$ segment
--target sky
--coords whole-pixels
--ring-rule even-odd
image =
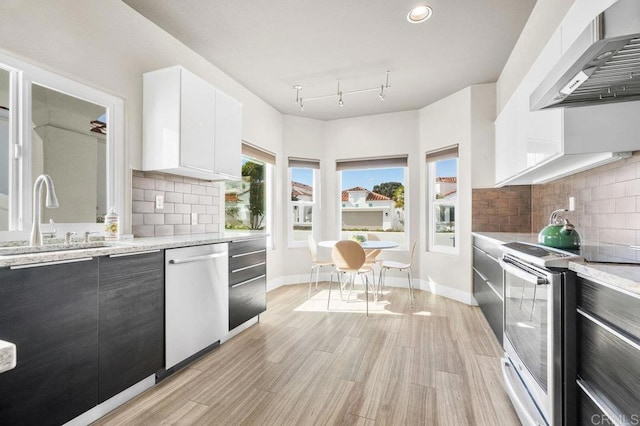
[[[404,168],[385,168],[383,169],[348,170],[342,172],[342,182],[341,189],[343,190],[359,186],[372,190],[374,185],[386,182],[399,182],[404,183]],[[457,176],[456,169],[457,164],[457,159],[451,159],[436,162],[436,173],[437,177],[450,177]],[[313,173],[312,169],[294,168],[292,171],[292,180],[303,184],[312,185]]]

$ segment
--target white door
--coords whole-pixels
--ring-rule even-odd
[[[216,173],[226,176],[240,178],[241,174],[241,155],[242,121],[242,104],[220,91],[216,89],[216,117],[215,140],[215,168]]]

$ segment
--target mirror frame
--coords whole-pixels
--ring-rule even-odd
[[[126,162],[124,145],[124,99],[101,90],[17,58],[0,49],[0,66],[10,72],[10,102],[9,143],[14,146],[14,154],[9,166],[10,204],[9,231],[26,231],[32,227],[32,193],[31,162],[24,159],[31,159],[32,131],[32,105],[31,88],[33,83],[104,107],[106,111],[107,123],[107,166],[107,207],[114,206],[120,215],[124,217],[125,199],[125,166]],[[91,223],[84,226],[95,226],[97,223]]]

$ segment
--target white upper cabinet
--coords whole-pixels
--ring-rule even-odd
[[[241,172],[241,125],[242,105],[232,98],[216,89],[208,83],[180,66],[175,66],[144,74],[143,114],[143,170],[152,170],[209,180],[222,180],[239,179]]]
[[[573,6],[533,64],[495,121],[496,186],[511,184],[533,184],[546,182],[620,158],[628,156],[629,152],[640,148],[640,102],[627,102],[615,104],[569,108],[554,108],[530,112],[530,95],[559,61],[567,48],[567,40],[584,43],[589,41],[579,40],[578,36],[590,20],[585,17],[594,17],[606,7],[599,6],[596,12],[593,7],[577,7]],[[584,0],[576,0],[576,4],[586,5]],[[606,0],[607,5],[614,1]]]

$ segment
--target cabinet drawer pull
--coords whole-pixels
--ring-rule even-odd
[[[611,334],[623,341],[637,350],[640,351],[640,344],[631,339],[625,335],[589,314],[580,308],[577,308],[577,312],[584,317],[600,327]]]
[[[488,281],[487,277],[484,276],[484,274],[482,274],[479,270],[474,267],[473,268],[473,269],[480,277],[481,278],[485,281]]]
[[[113,254],[108,256],[111,258],[125,257],[132,256],[147,254],[160,252],[160,250],[150,250],[146,251],[141,251],[129,253]]]
[[[614,425],[619,426],[623,425],[618,421],[625,418],[625,416],[620,414],[616,414],[612,413],[612,408],[605,404],[603,402],[600,398],[596,397],[594,392],[590,389],[589,385],[585,383],[579,378],[576,382],[578,386],[584,393],[605,415]]]
[[[222,252],[220,253],[215,253],[206,255],[190,257],[191,258],[177,259],[173,259],[169,260],[169,264],[181,264],[193,262],[204,261],[223,257],[227,257],[227,252]]]
[[[233,270],[230,272],[233,273],[240,272],[246,270],[256,267],[264,265],[266,265],[266,262],[262,262],[260,263],[259,263],[251,265],[241,268]]]
[[[263,249],[259,250],[243,253],[233,255],[230,257],[234,258],[246,256],[259,253],[266,252],[266,249]]]
[[[11,266],[10,267],[11,270],[25,269],[32,268],[48,266],[63,264],[80,262],[85,261],[89,261],[93,259],[93,257],[84,257],[86,258],[81,258],[65,260],[39,263],[21,265]]]
[[[257,277],[252,278],[243,282],[232,285],[231,288],[235,288],[249,283],[263,278],[266,277],[266,274],[264,274]]]

